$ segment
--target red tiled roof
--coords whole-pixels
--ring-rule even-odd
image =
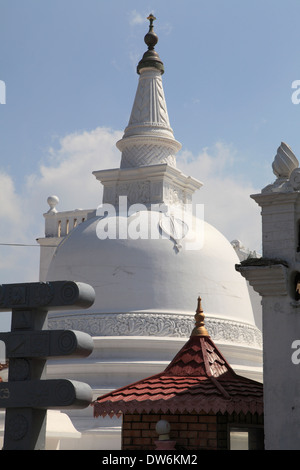
[[[162,412],[207,412],[220,413],[247,412],[263,414],[263,384],[236,374],[208,335],[202,321],[201,328],[196,328],[187,342],[163,372],[121,388],[98,398],[93,404],[94,408],[94,416],[119,415],[123,413]]]

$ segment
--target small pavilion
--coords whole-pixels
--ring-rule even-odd
[[[263,387],[261,383],[239,375],[234,371],[212,340],[204,324],[204,316],[199,296],[195,319],[195,326],[189,339],[163,372],[149,377],[101,396],[92,403],[95,417],[118,416],[122,415],[122,450],[143,450],[168,449],[195,450],[264,449],[263,412]]]

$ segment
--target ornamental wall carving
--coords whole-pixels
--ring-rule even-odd
[[[121,168],[127,168],[153,165],[160,163],[166,163],[172,166],[176,167],[176,159],[173,154],[174,150],[173,147],[169,147],[161,145],[156,144],[144,143],[140,143],[142,144],[131,145],[127,147],[122,151]]]
[[[150,203],[150,181],[136,181],[132,182],[126,182],[117,184],[116,197],[115,204],[117,205],[119,201],[118,200],[119,196],[127,196],[127,203],[130,205],[138,203],[145,204]]]
[[[82,331],[94,336],[146,336],[169,337],[189,337],[194,326],[194,316],[180,315],[167,315],[135,313],[121,313],[117,314],[99,314],[83,315],[77,314],[60,316],[54,315],[49,315],[49,329],[70,329]],[[214,341],[233,344],[238,344],[253,347],[262,348],[262,336],[260,330],[254,326],[228,320],[222,320],[215,318],[206,317],[205,323],[208,331]]]
[[[143,204],[155,204],[164,202],[164,203],[172,205],[191,204],[192,200],[191,194],[173,183],[165,182],[163,180],[159,181],[153,181],[150,179],[145,180],[129,181],[124,180],[109,186],[104,186],[104,193],[103,202],[111,204],[117,207],[119,203],[119,196],[127,196],[127,204],[130,205],[138,203]]]
[[[158,123],[170,127],[168,112],[167,111],[166,104],[161,76],[159,72],[151,70],[143,73],[140,77],[138,88],[133,107],[129,123],[129,126],[145,122]]]

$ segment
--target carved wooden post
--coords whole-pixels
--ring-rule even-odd
[[[12,310],[11,332],[5,333],[0,333],[0,340],[6,344],[6,355],[9,360],[9,368],[8,383],[0,382],[0,408],[6,408],[4,443],[3,450],[11,450],[15,449],[24,450],[45,449],[46,421],[47,409],[84,408],[89,405],[92,399],[92,390],[87,384],[68,380],[46,380],[46,362],[48,357],[72,355],[87,356],[93,351],[93,342],[91,337],[86,333],[64,330],[51,331],[47,329],[48,311],[90,307],[94,303],[95,294],[93,288],[87,284],[65,281],[57,281],[46,283],[32,283],[0,285],[0,312]]]

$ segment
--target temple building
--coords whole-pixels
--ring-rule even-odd
[[[90,209],[59,212],[59,199],[55,195],[48,198],[49,209],[45,214],[45,235],[37,240],[40,245],[40,281],[71,280],[84,282],[93,286],[96,293],[95,304],[83,313],[75,310],[67,313],[57,312],[49,314],[49,327],[55,329],[71,329],[83,331],[92,335],[94,342],[94,352],[86,359],[49,360],[47,371],[48,378],[66,378],[86,382],[92,387],[95,399],[116,389],[163,371],[172,359],[187,341],[194,327],[195,301],[200,294],[205,300],[206,327],[213,341],[220,349],[235,372],[256,381],[262,381],[262,337],[260,329],[259,310],[251,299],[258,295],[249,288],[246,280],[234,268],[241,261],[237,254],[240,248],[239,243],[232,244],[215,228],[204,220],[201,206],[194,207],[192,203],[193,193],[201,188],[202,184],[195,176],[186,176],[177,168],[176,155],[182,146],[175,138],[170,124],[162,80],[164,65],[155,49],[158,39],[153,27],[154,16],[149,15],[150,26],[145,38],[147,49],[137,67],[139,79],[130,118],[121,140],[116,143],[121,153],[120,167],[107,170],[95,169],[93,174],[103,186],[103,200],[101,206]],[[121,420],[118,416],[95,419],[91,407],[81,411],[71,411],[67,413],[80,437],[61,439],[60,449],[121,449]]]

